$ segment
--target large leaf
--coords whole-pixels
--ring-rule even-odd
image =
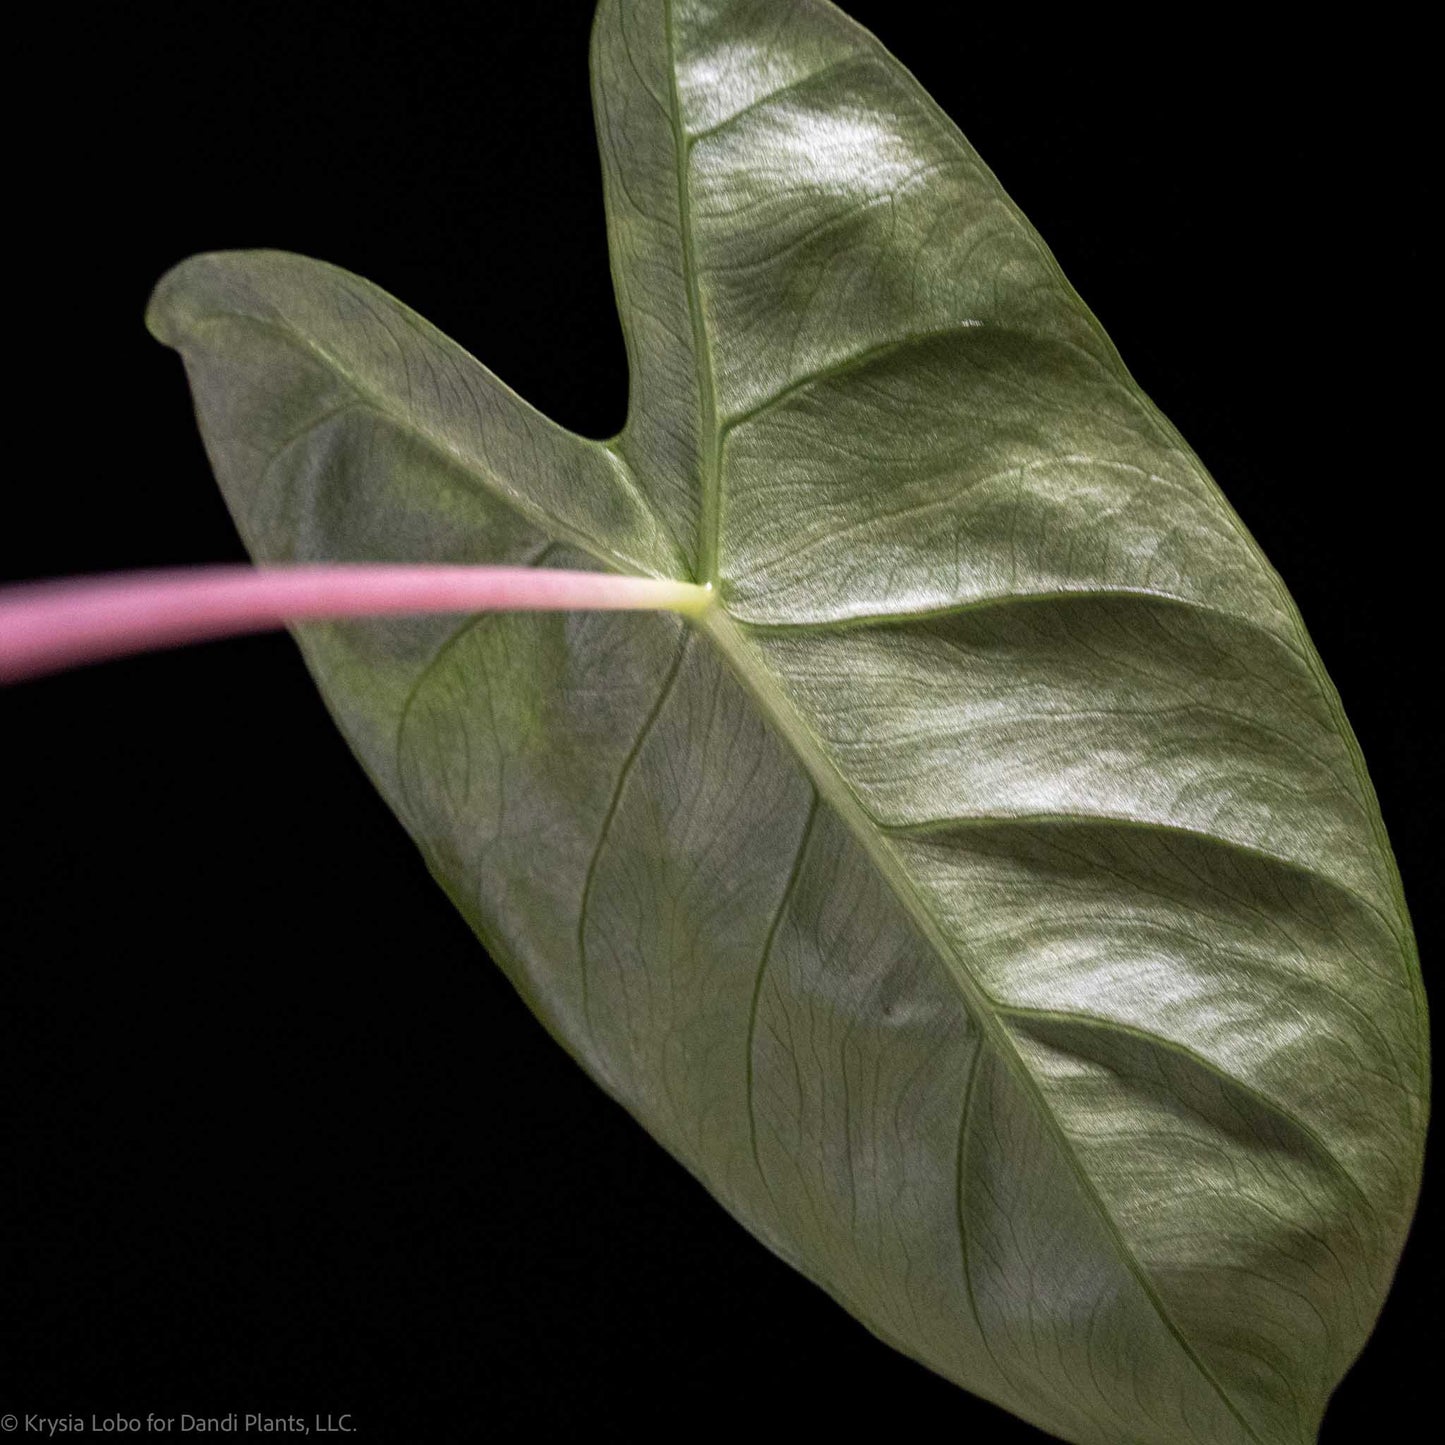
[[[1378,1312],[1414,1202],[1425,1117],[1424,1011],[1404,903],[1369,783],[1338,702],[1285,591],[1189,449],[1140,392],[1044,247],[958,132],[877,43],[822,0],[604,0],[593,57],[615,276],[632,369],[629,423],[615,442],[588,442],[551,424],[412,312],[360,279],[294,255],[237,252],[187,261],[156,292],[152,328],[185,355],[210,453],[239,526],[257,558],[566,564],[712,581],[718,602],[696,627],[666,616],[486,616],[307,627],[300,641],[343,731],[457,903],[555,1036],[753,1231],[897,1347],[1064,1438],[1084,1443],[1305,1441]]]

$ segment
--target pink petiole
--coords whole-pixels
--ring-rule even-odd
[[[679,581],[543,568],[440,565],[341,564],[250,567],[242,565],[175,569],[26,583],[0,589],[0,682],[15,682],[91,662],[203,640],[282,628],[294,622],[416,613],[466,613],[489,610],[668,610],[698,616],[711,601],[711,588]]]

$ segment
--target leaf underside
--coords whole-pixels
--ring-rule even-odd
[[[239,528],[258,560],[553,564],[713,582],[720,601],[698,625],[654,615],[498,615],[306,626],[300,642],[337,721],[452,897],[554,1036],[753,1232],[899,1349],[1065,1439],[1080,1442],[1304,1442],[1379,1311],[1414,1204],[1425,1119],[1424,1011],[1408,918],[1370,784],[1340,706],[1286,592],[1190,450],[1141,393],[1041,242],[957,130],[875,40],[822,0],[603,0],[594,33],[593,71],[614,273],[632,375],[627,427],[605,444],[562,431],[419,317],[358,277],[287,253],[193,257],[157,288],[150,325],[185,356],[207,445]]]

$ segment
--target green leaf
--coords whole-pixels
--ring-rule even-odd
[[[629,423],[614,442],[589,442],[554,426],[408,309],[355,276],[292,255],[242,252],[193,258],[157,288],[151,327],[185,355],[209,452],[247,545],[262,560],[535,563],[711,581],[719,600],[698,624],[645,614],[439,617],[305,627],[300,642],[340,726],[447,890],[552,1033],[757,1235],[896,1347],[1061,1437],[1077,1442],[1303,1442],[1379,1312],[1418,1190],[1426,1105],[1425,1013],[1408,918],[1372,791],[1340,705],[1283,587],[1184,442],[1141,393],[1035,234],[952,124],[876,41],[820,0],[604,0],[592,55],[614,271],[632,372]]]

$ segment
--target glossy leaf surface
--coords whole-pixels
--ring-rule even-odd
[[[405,307],[358,278],[294,255],[237,252],[187,261],[156,292],[151,325],[184,354],[215,468],[246,541],[260,560],[547,564],[712,582],[719,601],[699,623],[636,615],[439,617],[305,627],[301,643],[338,722],[458,905],[555,1036],[753,1231],[898,1348],[1065,1439],[1083,1442],[1303,1442],[1377,1314],[1414,1203],[1425,1114],[1424,1014],[1408,921],[1372,792],[1337,700],[1285,591],[1191,452],[1142,394],[1039,240],[962,137],[878,43],[819,0],[605,0],[592,62],[614,269],[632,371],[628,426],[609,444],[558,429]]]

